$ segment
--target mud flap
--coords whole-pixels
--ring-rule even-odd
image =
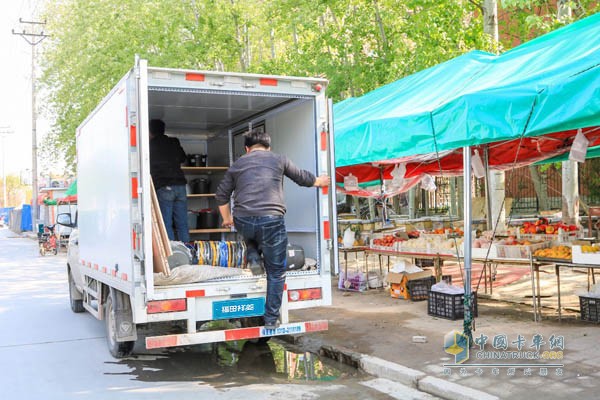
[[[122,292],[111,288],[110,293],[113,299],[115,317],[117,341],[121,342],[137,340],[137,333],[136,326],[133,322],[133,315],[129,296]]]

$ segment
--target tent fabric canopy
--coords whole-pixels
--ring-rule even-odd
[[[65,197],[59,199],[59,204],[74,203],[78,202],[77,201],[77,180],[74,180],[67,189],[65,193]]]
[[[350,172],[363,184],[381,183],[381,177],[388,180],[395,163],[407,162],[407,177],[425,173],[462,173],[462,151],[452,151],[466,146],[479,147],[480,156],[487,152],[490,168],[505,169],[517,165],[524,165],[567,152],[578,129],[582,128],[592,146],[600,144],[600,59],[600,13],[585,19],[535,39],[497,56],[489,53],[474,51],[379,88],[361,97],[346,100],[334,105],[336,176],[338,184]],[[413,155],[435,154],[450,151],[439,160],[434,156],[430,162],[411,162]]]
[[[569,153],[567,152],[560,155],[534,163],[537,165],[541,165],[565,161],[569,159]],[[591,159],[600,157],[600,146],[595,146],[593,147],[588,147],[586,155],[586,159]]]

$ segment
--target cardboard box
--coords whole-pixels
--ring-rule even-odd
[[[390,285],[390,294],[392,298],[399,298],[410,299],[410,295],[407,286],[408,281],[413,280],[425,278],[432,276],[432,271],[421,271],[423,272],[411,273],[401,273],[389,272],[387,276],[387,281]]]

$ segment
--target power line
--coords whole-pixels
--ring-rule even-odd
[[[32,225],[32,229],[34,228],[38,218],[38,201],[37,156],[37,131],[36,122],[37,118],[36,101],[35,68],[35,46],[42,42],[48,35],[44,34],[43,30],[36,32],[35,28],[43,27],[46,23],[45,21],[26,21],[19,17],[19,23],[28,25],[29,31],[23,28],[22,32],[16,32],[12,30],[13,35],[20,35],[26,42],[30,44],[32,49],[31,54],[31,75],[32,97],[32,205],[31,209]]]

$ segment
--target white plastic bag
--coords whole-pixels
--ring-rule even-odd
[[[344,177],[344,189],[347,191],[355,191],[359,189],[358,184],[358,179],[350,173],[349,175]]]
[[[485,175],[485,168],[482,161],[481,157],[479,154],[478,149],[474,150],[474,154],[472,157],[472,171],[476,178],[483,178]]]
[[[432,192],[436,190],[437,189],[434,178],[430,175],[429,174],[425,174],[422,179],[421,182],[421,188],[427,191]]]
[[[586,138],[581,129],[579,129],[577,134],[571,146],[569,154],[569,160],[578,162],[582,163],[585,162],[589,140]]]
[[[406,165],[404,163],[396,165],[391,173],[392,178],[390,187],[397,189],[401,188],[404,184],[405,180],[404,178],[406,173]]]
[[[352,248],[355,240],[355,232],[350,229],[351,228],[347,228],[344,232],[343,238],[342,240],[343,246],[346,248]]]

